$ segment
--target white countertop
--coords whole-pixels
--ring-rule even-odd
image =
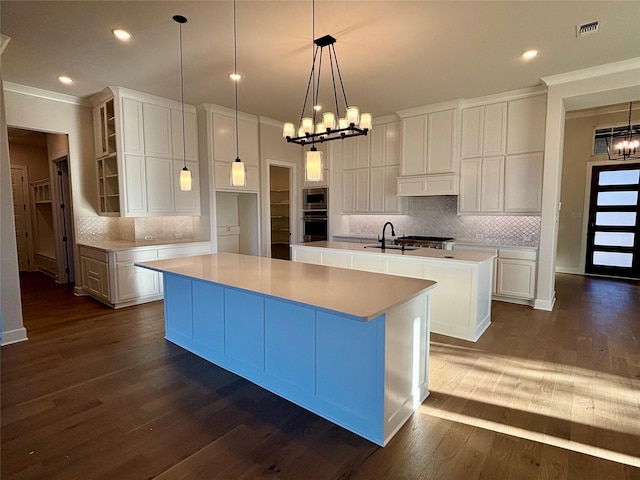
[[[166,272],[259,293],[354,316],[360,320],[367,321],[435,286],[436,282],[426,280],[293,262],[269,258],[228,253],[214,254],[146,262],[136,262],[135,265],[162,272]]]
[[[169,239],[157,240],[142,240],[138,241],[116,240],[106,240],[84,241],[78,242],[78,245],[92,248],[108,252],[122,250],[128,250],[132,248],[171,245],[179,245],[195,243],[207,242],[209,241],[204,241],[189,239]]]
[[[456,251],[427,248],[420,248],[413,250],[384,249],[384,253],[381,249],[375,248],[366,248],[367,244],[361,244],[345,242],[339,242],[320,241],[316,242],[310,242],[297,245],[304,247],[315,247],[354,251],[380,255],[401,255],[412,258],[431,259],[444,260],[453,262],[480,263],[496,257],[495,253],[478,250],[479,251],[466,250]]]

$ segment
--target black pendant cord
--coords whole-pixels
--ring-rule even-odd
[[[183,156],[183,163],[184,169],[187,169],[186,164],[186,148],[185,125],[184,91],[183,68],[183,54],[182,31],[182,24],[188,22],[185,16],[176,15],[172,18],[179,24],[179,43],[180,65],[180,79],[181,101],[182,125]]]
[[[235,104],[235,117],[236,139],[236,161],[240,162],[239,153],[239,136],[238,109],[238,83],[239,79],[236,77],[234,80]],[[237,75],[237,44],[236,21],[236,0],[234,0],[233,5],[234,32],[234,74]]]
[[[315,0],[312,0],[312,61],[313,59],[312,72],[313,81],[312,90],[312,108],[313,130],[315,133],[316,121],[316,110],[315,108],[317,100],[315,80],[316,75],[315,68],[315,63],[317,46],[316,48],[314,48],[315,34]],[[323,49],[320,49],[321,54]]]

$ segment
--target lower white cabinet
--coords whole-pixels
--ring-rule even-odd
[[[496,289],[495,294],[499,296],[512,297],[530,300],[535,299],[536,267],[536,252],[525,250],[500,249],[497,260],[496,283]]]
[[[112,249],[93,246],[79,245],[81,267],[82,287],[85,294],[89,295],[114,308],[118,308],[163,299],[162,277],[160,273],[135,266],[135,262],[149,261],[210,253],[210,242],[194,242],[182,244],[171,244],[155,246],[136,247],[129,249]]]

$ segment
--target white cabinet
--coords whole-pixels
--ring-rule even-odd
[[[85,293],[114,308],[118,308],[161,299],[163,290],[162,285],[162,275],[157,272],[135,266],[134,262],[139,262],[193,255],[200,255],[210,253],[210,242],[193,242],[182,244],[173,244],[143,247],[135,247],[130,249],[112,250],[91,246],[79,245],[81,265],[82,286]]]
[[[399,174],[401,152],[400,137],[400,122],[396,120],[375,124],[368,136],[357,137],[356,141],[348,139],[333,146],[331,151],[338,168],[342,167],[342,212],[363,214],[372,213],[403,213],[406,209],[406,200],[398,198],[396,180]]]
[[[236,141],[235,110],[208,104],[203,106],[205,113],[210,144],[208,155],[210,163],[213,167],[215,189],[231,191],[246,191],[257,192],[259,188],[259,141],[257,117],[243,113],[238,113],[238,138],[239,158],[245,163],[246,181],[246,186],[231,186],[231,164],[236,158]]]
[[[400,196],[458,195],[458,165],[455,152],[456,124],[456,108],[446,108],[445,109],[416,114],[415,110],[402,112],[402,151],[400,173],[397,183],[397,191]]]
[[[200,215],[199,168],[192,168],[197,162],[197,131],[195,109],[185,104],[185,116],[184,135],[186,142],[183,146],[182,105],[173,101],[118,87],[109,87],[92,99],[99,104],[94,110],[94,125],[99,192],[99,211],[101,215],[123,216]],[[192,175],[192,191],[185,195],[179,194],[179,171],[174,170],[174,163],[179,162],[183,165],[186,152]]]
[[[541,212],[542,176],[546,95],[536,95],[497,103],[464,108],[461,115],[460,170],[460,195],[457,209],[460,214],[488,213],[493,214],[535,214]]]
[[[425,175],[451,173],[457,172],[454,153],[455,125],[455,108],[442,111],[439,111],[411,117],[403,118],[402,123],[402,141],[403,149],[400,176]]]
[[[512,297],[531,300],[535,298],[536,268],[536,252],[528,250],[506,249],[500,249],[497,261],[496,282],[496,296]]]

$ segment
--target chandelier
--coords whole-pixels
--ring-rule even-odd
[[[360,113],[358,107],[349,104],[343,82],[335,49],[336,39],[330,35],[325,36],[315,39],[315,2],[312,2],[312,34],[313,38],[312,57],[312,65],[307,86],[298,128],[291,122],[285,123],[283,127],[283,136],[288,142],[304,146],[312,145],[311,149],[305,154],[305,180],[315,181],[322,180],[322,152],[318,151],[314,144],[335,140],[366,135],[372,127],[372,116],[368,113]],[[323,113],[321,119],[319,112],[323,109],[318,102],[324,50],[328,51],[328,60],[332,83],[335,112],[327,111]],[[309,95],[311,91],[311,102],[309,102]],[[342,110],[344,116],[338,116]],[[341,110],[341,100],[343,106]]]
[[[631,126],[632,102],[630,102],[629,107],[628,125],[624,128],[615,130],[607,140],[607,151],[609,160],[617,160],[640,159],[640,130],[637,125]]]

